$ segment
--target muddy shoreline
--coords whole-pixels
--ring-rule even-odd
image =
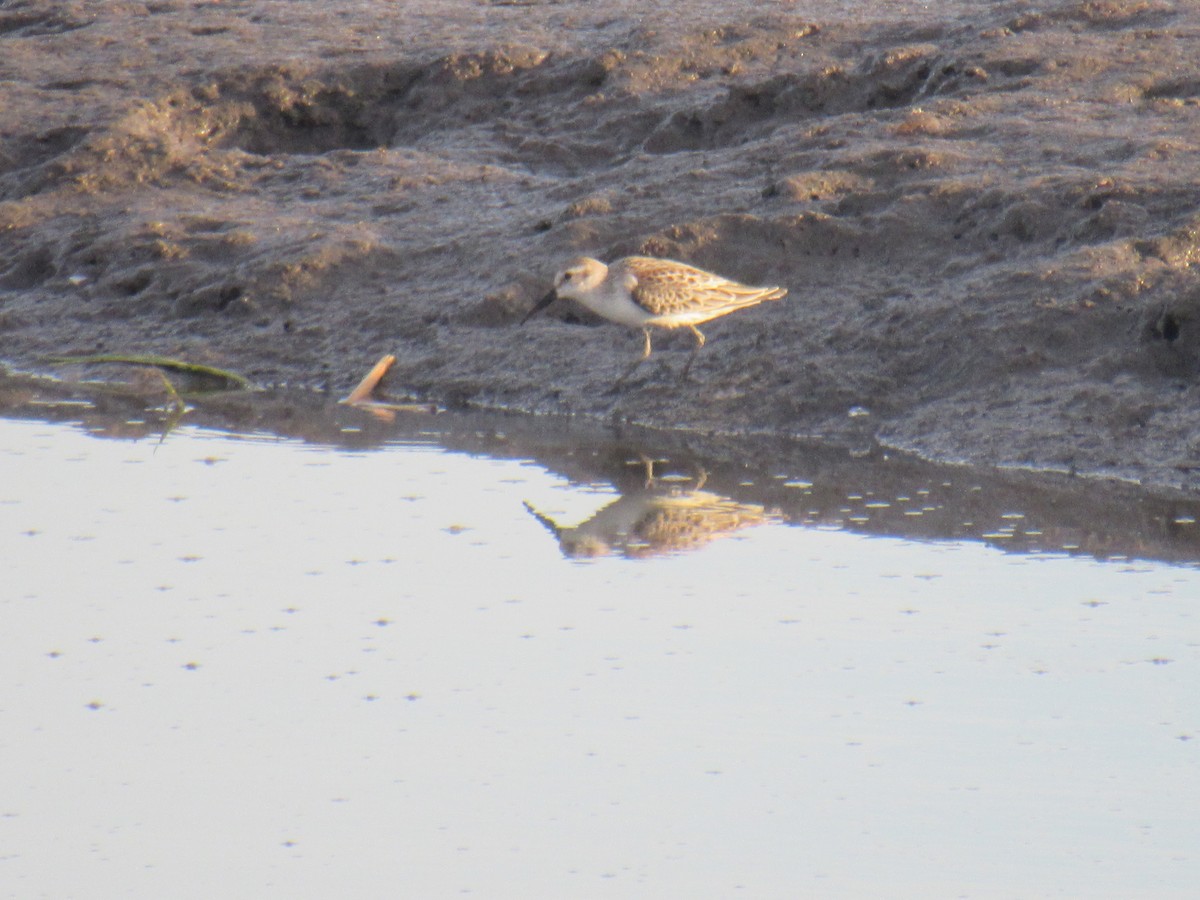
[[[865,429],[853,442],[805,441],[788,438],[724,436],[599,423],[582,418],[413,408],[386,414],[330,401],[313,392],[296,390],[185,393],[186,409],[179,409],[154,372],[141,370],[117,382],[79,383],[0,373],[0,416],[67,424],[109,440],[170,441],[178,428],[197,428],[253,437],[289,438],[332,450],[377,451],[399,443],[435,444],[447,451],[529,461],[579,484],[608,484],[634,504],[645,493],[678,491],[680,483],[697,485],[734,507],[752,509],[791,524],[926,541],[980,541],[1007,552],[1160,560],[1191,565],[1200,560],[1200,498],[1169,488],[1061,473],[934,463],[880,446]]]
[[[398,356],[387,391],[460,408],[501,409],[688,430],[699,434],[854,439],[860,434],[931,459],[1104,474],[1191,492],[1200,488],[1200,66],[1194,53],[1200,10],[1159,2],[946,3],[937,9],[826,3],[803,8],[696,2],[654,13],[631,3],[481,3],[316,5],[273,2],[56,3],[28,0],[0,10],[0,74],[7,104],[0,130],[0,359],[19,369],[49,371],[48,356],[102,352],[155,353],[226,367],[262,385],[345,392],[382,353]],[[713,324],[688,385],[673,379],[690,339],[670,339],[624,391],[607,390],[637,349],[638,337],[569,307],[516,327],[563,258],[581,252],[607,259],[634,252],[679,258],[748,282],[786,284],[788,300]]]

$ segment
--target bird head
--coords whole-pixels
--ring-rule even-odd
[[[576,299],[601,283],[607,275],[607,266],[598,260],[588,257],[578,257],[557,273],[554,280],[554,287],[536,303],[521,320],[522,325],[538,312],[560,297]]]

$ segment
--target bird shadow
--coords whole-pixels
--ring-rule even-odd
[[[680,387],[702,383],[692,373],[692,367],[685,363],[673,364],[664,358],[651,363],[643,362],[638,366],[624,372],[602,392],[604,396],[618,396],[647,389]]]

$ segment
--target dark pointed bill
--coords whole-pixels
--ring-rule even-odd
[[[556,291],[552,289],[544,296],[525,314],[520,323],[523,324],[529,320],[532,316],[552,303],[556,298]]]

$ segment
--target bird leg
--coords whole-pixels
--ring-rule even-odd
[[[649,328],[643,328],[644,340],[644,348],[641,355],[633,361],[633,363],[622,372],[612,387],[618,388],[637,368],[641,363],[651,355],[652,349],[650,332]]]
[[[652,488],[656,480],[654,473],[654,460],[643,453],[639,453],[640,461],[644,468],[645,472],[645,478],[643,487],[648,490]]]
[[[687,326],[692,332],[696,340],[694,347],[679,377],[680,382],[686,380],[693,362],[700,348],[704,346],[705,342],[705,336],[693,325]]]

